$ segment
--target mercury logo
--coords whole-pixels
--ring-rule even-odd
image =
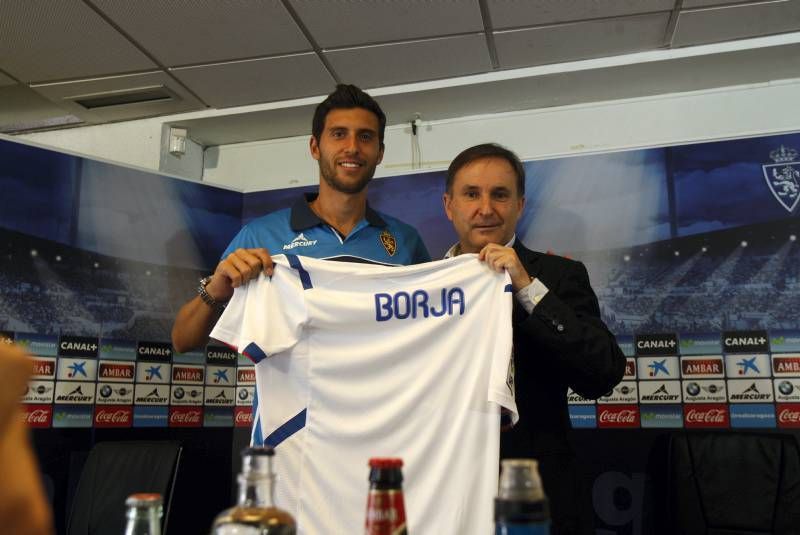
[[[754,382],[749,387],[742,392],[738,394],[731,394],[730,398],[731,401],[748,400],[768,400],[772,397],[769,393],[761,394]]]
[[[283,250],[289,250],[293,249],[297,247],[305,247],[312,246],[316,244],[318,240],[310,240],[305,237],[303,233],[300,233],[293,239],[291,243],[283,245]]]

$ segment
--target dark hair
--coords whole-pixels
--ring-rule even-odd
[[[455,157],[448,168],[446,182],[446,192],[451,193],[455,176],[459,170],[477,160],[493,158],[498,158],[506,160],[511,166],[516,175],[517,181],[517,190],[520,197],[524,196],[525,190],[525,173],[523,165],[518,156],[510,150],[500,145],[493,143],[487,143],[471,147],[463,151]]]
[[[331,110],[340,109],[362,108],[373,113],[377,116],[379,124],[379,141],[382,149],[384,145],[384,135],[386,124],[386,117],[379,105],[372,97],[354,85],[338,84],[334,92],[330,94],[316,107],[312,123],[312,135],[319,141],[323,131],[326,117]]]

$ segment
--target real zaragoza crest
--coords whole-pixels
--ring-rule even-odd
[[[790,213],[794,210],[800,199],[800,161],[794,161],[798,155],[798,150],[782,146],[770,152],[770,157],[775,163],[762,165],[763,173],[770,190],[779,203]]]
[[[395,237],[387,230],[383,230],[380,236],[380,240],[389,255],[393,257],[396,252],[397,248],[397,243]]]

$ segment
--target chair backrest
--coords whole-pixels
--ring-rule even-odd
[[[800,534],[800,454],[796,439],[790,435],[774,433],[718,432],[699,432],[674,433],[669,446],[668,489],[668,513],[672,523],[671,532],[686,535],[749,535],[772,534],[779,535]]]
[[[166,535],[169,508],[182,449],[179,441],[126,441],[122,442],[104,442],[96,444],[91,451],[82,471],[72,506],[67,531],[68,535],[101,535],[123,533],[125,528],[125,499],[131,494],[139,492],[152,492],[162,494],[164,501],[164,519],[162,523],[162,533]]]

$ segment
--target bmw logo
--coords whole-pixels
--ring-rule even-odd
[[[178,387],[174,390],[173,394],[176,399],[183,399],[185,395],[185,391],[182,387]]]
[[[105,398],[108,398],[112,393],[112,388],[108,385],[104,385],[100,390],[100,395]]]
[[[239,399],[243,401],[249,398],[249,392],[245,389],[241,389],[243,390],[240,390],[238,395]]]
[[[686,392],[691,396],[697,396],[700,392],[701,390],[699,385],[695,382],[690,382],[686,387]]]
[[[794,388],[793,384],[791,382],[787,381],[783,381],[779,384],[778,388],[781,393],[782,394],[787,396],[791,394],[793,392]]]

